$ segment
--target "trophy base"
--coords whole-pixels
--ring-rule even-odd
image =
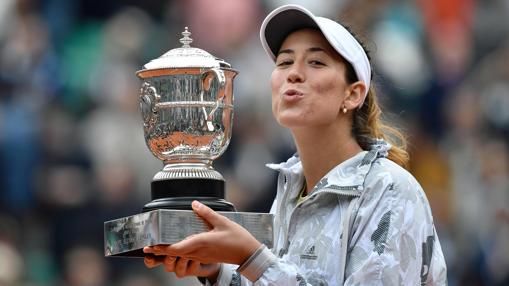
[[[186,210],[176,210],[158,209],[110,221],[104,223],[104,246],[105,256],[110,257],[144,257],[143,247],[148,246],[162,244],[172,244],[180,241],[191,235],[201,233],[209,230],[205,222],[192,211]],[[271,248],[273,245],[273,215],[266,213],[226,212],[220,212],[220,214],[241,225],[254,236],[257,240]]]
[[[143,207],[143,212],[159,209],[192,210],[191,204],[193,200],[197,200],[216,211],[235,211],[234,205],[222,199],[224,196],[224,181],[222,180],[203,178],[182,178],[180,179],[172,179],[154,180],[151,184],[152,201],[147,204]]]
[[[273,244],[273,215],[265,213],[254,213],[236,212],[233,204],[224,200],[224,180],[215,178],[162,178],[154,179],[151,184],[152,201],[145,205],[142,213],[110,221],[104,223],[104,246],[105,256],[122,257],[144,257],[143,247],[161,244],[172,244],[180,241],[191,235],[201,233],[209,230],[205,222],[194,213],[191,206],[193,201],[197,200],[242,226],[258,240],[270,248]]]
[[[223,199],[207,197],[178,197],[176,198],[168,198],[156,199],[146,204],[143,208],[143,212],[152,211],[152,210],[161,209],[184,210],[192,210],[191,203],[196,200],[216,211],[220,211],[231,212],[235,211],[234,205],[228,202]]]

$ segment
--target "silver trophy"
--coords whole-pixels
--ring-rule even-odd
[[[180,40],[182,47],[173,49],[146,64],[136,75],[143,81],[140,93],[140,105],[143,121],[144,136],[148,147],[153,154],[164,163],[164,168],[155,175],[151,184],[152,201],[143,206],[143,213],[106,222],[104,226],[105,256],[128,256],[143,257],[142,248],[149,245],[175,243],[192,234],[206,231],[207,227],[191,210],[191,201],[198,200],[243,226],[259,240],[270,247],[272,243],[272,215],[268,214],[236,212],[232,204],[224,200],[224,179],[220,173],[213,169],[212,162],[226,150],[231,138],[233,118],[233,80],[237,73],[228,63],[213,56],[204,50],[192,47],[191,34],[186,27]]]

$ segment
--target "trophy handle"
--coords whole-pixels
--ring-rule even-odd
[[[203,88],[200,94],[200,101],[204,103],[204,92],[209,90],[211,86],[212,79],[210,77],[211,74],[217,78],[219,85],[217,101],[216,99],[215,103],[216,103],[213,109],[208,113],[203,105],[202,109],[205,119],[207,123],[207,127],[208,131],[214,131],[214,127],[212,123],[212,116],[216,111],[219,108],[220,102],[225,96],[226,78],[223,71],[218,68],[212,68],[202,73]]]
[[[159,112],[158,104],[160,100],[160,96],[157,92],[156,89],[147,82],[144,82],[140,90],[139,99],[139,105],[142,113],[143,121],[144,128],[146,128],[147,132],[153,129],[158,119],[158,110]]]

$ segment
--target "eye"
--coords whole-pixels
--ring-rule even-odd
[[[278,67],[282,67],[287,66],[292,64],[294,62],[291,60],[287,59],[285,60],[281,60],[276,63],[276,64]]]
[[[317,66],[325,66],[325,63],[321,62],[323,61],[317,60],[311,60],[310,59],[309,64]]]

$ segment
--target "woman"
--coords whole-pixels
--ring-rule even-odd
[[[198,202],[193,202],[193,210],[212,226],[209,232],[196,235],[173,245],[148,247],[143,250],[150,255],[144,259],[148,268],[163,264],[167,271],[175,272],[178,277],[190,275],[207,278],[205,282],[220,285],[310,285],[446,285],[446,268],[439,241],[434,228],[430,208],[424,193],[414,178],[399,165],[406,165],[407,155],[403,148],[388,143],[389,139],[399,135],[397,131],[381,123],[377,99],[371,85],[371,70],[368,57],[364,49],[351,33],[334,21],[314,15],[300,6],[286,5],[271,12],[263,22],[260,33],[263,46],[276,65],[271,77],[273,114],[279,124],[291,130],[299,153],[282,164],[268,166],[280,172],[277,193],[271,212],[275,214],[275,245],[271,252],[244,229]]]

